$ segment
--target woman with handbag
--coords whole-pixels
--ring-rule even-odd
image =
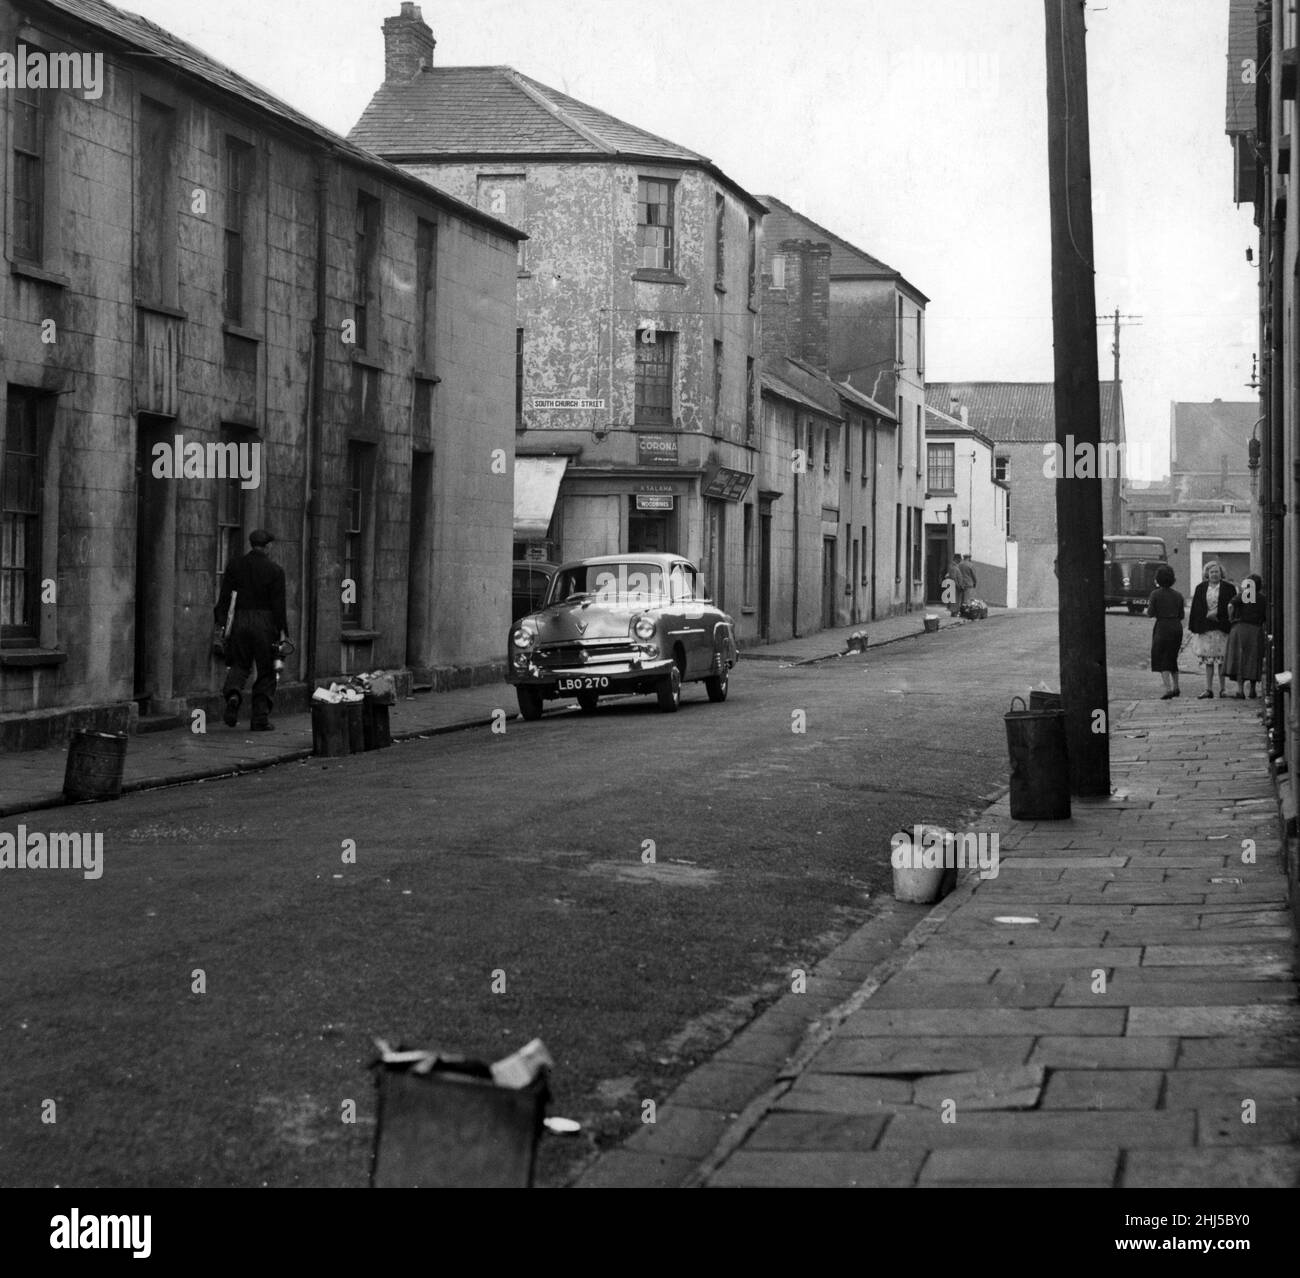
[[[1224,695],[1225,682],[1224,661],[1229,627],[1229,606],[1237,593],[1235,587],[1224,579],[1221,565],[1216,561],[1209,561],[1203,569],[1203,581],[1197,586],[1193,595],[1188,627],[1193,636],[1192,651],[1206,671],[1206,690],[1198,695],[1198,699],[1212,699],[1214,674],[1217,666],[1220,698]]]

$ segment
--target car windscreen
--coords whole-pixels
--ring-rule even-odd
[[[1130,560],[1163,560],[1167,557],[1163,541],[1114,540],[1105,543],[1108,558]]]
[[[598,600],[612,602],[662,602],[668,598],[666,574],[660,564],[629,562],[625,563],[581,565],[563,570],[556,577],[548,597],[550,603],[563,602],[572,597],[593,597]]]

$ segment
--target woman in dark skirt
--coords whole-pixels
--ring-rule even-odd
[[[1147,615],[1154,618],[1151,652],[1151,670],[1160,674],[1166,690],[1160,699],[1170,699],[1180,696],[1178,658],[1183,636],[1182,620],[1185,612],[1184,596],[1172,589],[1176,579],[1173,569],[1165,565],[1156,572],[1157,587],[1148,600]]]
[[[1261,576],[1252,573],[1243,583],[1240,593],[1228,605],[1231,625],[1226,648],[1224,671],[1226,677],[1237,681],[1236,699],[1255,698],[1257,684],[1261,675],[1263,648],[1263,625],[1265,615]],[[1243,694],[1243,683],[1249,691]]]

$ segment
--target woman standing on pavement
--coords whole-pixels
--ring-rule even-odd
[[[1170,699],[1181,696],[1178,681],[1178,658],[1183,636],[1184,597],[1172,588],[1176,579],[1173,569],[1163,565],[1156,573],[1156,588],[1149,597],[1147,615],[1156,619],[1152,635],[1151,658],[1151,670],[1160,674],[1166,690],[1160,699]]]
[[[1220,698],[1224,695],[1225,678],[1223,665],[1229,627],[1229,605],[1236,595],[1236,588],[1224,579],[1221,565],[1216,560],[1205,564],[1202,582],[1196,587],[1191,606],[1188,629],[1193,633],[1193,652],[1206,671],[1206,690],[1198,695],[1198,699],[1212,699],[1214,695],[1212,684],[1216,667],[1218,671]]]
[[[1236,699],[1255,698],[1257,684],[1261,674],[1263,647],[1264,602],[1262,591],[1262,578],[1257,574],[1251,574],[1243,583],[1242,590],[1229,607],[1231,626],[1227,641],[1224,665],[1224,676],[1237,681]],[[1243,683],[1249,690],[1243,694]]]

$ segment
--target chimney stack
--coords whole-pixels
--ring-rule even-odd
[[[399,15],[385,19],[383,23],[385,46],[385,82],[408,81],[416,77],[423,69],[432,67],[434,50],[436,43],[430,28],[423,20],[419,6],[410,2],[402,2]]]

